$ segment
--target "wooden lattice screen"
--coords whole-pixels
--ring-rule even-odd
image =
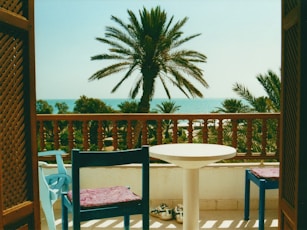
[[[284,160],[285,171],[294,171],[295,167],[297,147],[296,143],[297,133],[296,125],[297,121],[298,111],[298,90],[297,86],[298,82],[298,65],[297,67],[298,59],[298,42],[297,44],[299,30],[298,25],[295,25],[285,32],[284,40],[288,42],[285,43],[284,56],[287,57],[287,61],[284,62],[284,77],[283,84],[288,86],[284,90],[284,94],[288,95],[284,99],[284,104],[288,107],[283,111],[284,117],[284,129],[287,130],[283,137],[285,143],[284,146],[284,152],[288,152],[284,156],[283,160]],[[283,176],[284,184],[283,194],[287,201],[293,205],[294,205],[295,200],[293,191],[295,191],[296,175],[294,174],[285,173]]]
[[[284,230],[292,230],[307,229],[307,221],[306,217],[307,209],[306,199],[307,183],[306,179],[307,171],[307,156],[306,145],[307,113],[306,93],[307,77],[307,70],[306,66],[307,56],[307,48],[306,44],[307,38],[307,2],[304,0],[283,0],[282,9],[282,26],[283,36],[282,49],[283,53],[282,64],[282,108],[281,112],[282,116],[281,160],[280,217],[279,229]]]
[[[25,116],[24,118],[25,111],[23,71],[24,57],[24,53],[23,48],[26,41],[25,38],[15,31],[10,31],[7,27],[5,31],[0,33],[0,47],[2,47],[1,58],[0,62],[6,71],[1,75],[0,80],[2,89],[0,93],[1,131],[5,136],[1,140],[0,145],[4,147],[2,150],[2,180],[10,182],[2,184],[3,204],[3,208],[6,209],[29,199],[26,189],[28,175],[25,167],[26,163],[26,149],[25,136],[29,135],[25,127]],[[4,29],[7,26],[1,25]]]
[[[32,126],[35,122],[35,107],[34,42],[34,34],[33,1],[20,0],[0,1],[0,158],[1,167],[0,172],[0,209],[2,214],[0,217],[0,229],[39,229],[39,213],[37,171],[37,163],[35,135]]]

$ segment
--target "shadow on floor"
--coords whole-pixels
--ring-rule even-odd
[[[224,211],[200,211],[200,229],[215,230],[232,230],[241,229],[246,230],[250,229],[257,230],[258,228],[258,210],[251,210],[250,215],[250,221],[243,221],[243,210],[238,211],[228,210]],[[82,229],[86,230],[99,229],[108,230],[119,229],[123,229],[123,218],[111,218],[107,219],[89,221],[82,223]],[[175,220],[165,221],[158,219],[160,218],[150,217],[150,229],[168,230],[169,229],[182,229],[182,224],[178,224]],[[265,214],[265,230],[278,230],[278,215],[277,210],[267,210]],[[131,222],[130,229],[142,229],[141,216],[137,215],[131,217]],[[56,216],[56,222],[57,230],[61,230],[61,213],[58,209],[55,214]],[[41,214],[42,220],[42,230],[48,230],[45,218],[43,213]],[[70,229],[72,229],[72,222],[70,222]]]

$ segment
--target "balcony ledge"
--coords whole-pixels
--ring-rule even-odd
[[[255,167],[279,167],[279,163],[214,163],[200,169],[200,188],[199,192],[200,202],[200,210],[243,210],[244,204],[244,185],[245,169]],[[152,163],[150,171],[150,194],[151,206],[154,207],[163,202],[170,206],[174,206],[179,203],[182,203],[182,169],[172,164]],[[136,182],[136,178],[141,176],[139,169],[140,165],[132,165],[118,166],[111,168],[97,168],[83,169],[81,181],[81,186],[85,188],[88,187],[111,186],[114,180],[120,185],[128,185],[137,193],[141,193],[139,185]],[[268,190],[266,193],[266,209],[277,209],[278,205],[278,190]],[[256,210],[258,207],[258,187],[251,183],[251,210]],[[48,164],[44,169],[46,175],[56,172],[56,165]],[[71,165],[66,165],[69,175],[71,171]],[[55,208],[59,209],[60,205],[57,201]]]
[[[224,229],[258,229],[258,188],[251,183],[251,204],[250,221],[243,221],[244,194],[244,177],[245,169],[253,167],[279,167],[279,163],[239,163],[214,163],[200,169],[200,229],[207,229],[211,230]],[[179,203],[182,203],[182,169],[174,165],[169,164],[152,163],[150,171],[150,192],[151,202],[150,206],[154,207],[165,201],[172,208]],[[140,176],[139,169],[140,165],[129,165],[127,166],[119,166],[112,168],[95,168],[84,170],[82,182],[82,187],[92,186],[96,186],[100,184],[107,186],[113,181],[125,185],[129,185],[138,192],[138,186],[134,184],[136,177]],[[267,190],[266,196],[265,229],[278,230],[278,190]],[[123,223],[122,218],[113,218],[109,219],[85,222],[81,229],[122,229]],[[167,221],[163,221],[154,217],[150,217],[150,229],[182,229],[182,224],[178,224],[175,220]],[[61,229],[61,217],[60,202],[58,201],[54,205],[57,229]],[[141,220],[141,216],[131,216],[131,229],[142,229]],[[56,173],[56,165],[48,164],[45,169],[45,174]],[[43,211],[41,214],[41,222],[42,230],[48,229]],[[69,174],[71,170],[71,165],[66,165]],[[102,179],[108,179],[103,182]]]

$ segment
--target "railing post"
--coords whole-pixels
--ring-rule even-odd
[[[162,120],[158,119],[160,120],[157,120],[157,144],[161,144],[162,142],[162,138],[163,140],[162,135],[163,137],[162,130]]]
[[[223,144],[223,119],[218,119],[219,124],[218,125],[218,139],[217,137],[218,141],[218,144]]]
[[[237,148],[237,138],[238,126],[237,128],[238,123],[237,120],[231,120],[232,128],[232,146],[235,148]]]
[[[142,143],[143,145],[147,145],[147,124],[146,120],[142,120]]]
[[[69,154],[71,151],[74,147],[74,132],[73,125],[73,121],[69,121],[68,124],[68,138],[69,150]]]
[[[247,144],[246,142],[247,148],[247,155],[250,156],[252,155],[252,150],[251,152],[252,146],[252,119],[247,119],[247,135],[246,133],[247,139]]]
[[[59,130],[58,121],[54,121],[53,123],[53,127],[54,143],[54,149],[57,150],[60,148],[59,139]]]
[[[202,139],[203,143],[208,143],[208,119],[203,119],[203,122],[202,133],[203,131],[202,135]]]
[[[276,151],[275,155],[277,156],[275,156],[278,160],[279,158],[279,150],[280,144],[279,146],[280,142],[280,117],[278,117],[276,131]]]
[[[266,155],[267,138],[267,120],[264,118],[262,121],[262,150],[261,155],[264,156]]]
[[[127,146],[130,150],[133,146],[132,141],[133,136],[132,138],[132,123],[131,125],[132,121],[130,120],[128,120],[127,123]]]
[[[39,124],[39,130],[40,136],[39,134],[40,138],[40,147],[41,151],[46,151],[45,146],[45,141],[46,135],[44,126],[43,121],[40,121]]]
[[[83,150],[88,151],[89,149],[89,136],[88,121],[86,121],[86,120],[82,122],[83,140]]]
[[[172,143],[177,143],[178,141],[178,121],[179,120],[175,119],[173,121],[173,132],[172,139]]]
[[[118,148],[118,132],[117,125],[117,121],[113,121],[112,136],[113,140],[113,144],[114,150],[117,150]]]
[[[98,150],[102,150],[103,148],[103,130],[102,121],[98,121],[97,136],[97,142]]]
[[[189,121],[188,124],[188,142],[191,143],[193,142],[193,129],[192,124],[193,126],[193,122],[190,118],[188,121]]]

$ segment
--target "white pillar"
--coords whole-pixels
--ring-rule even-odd
[[[184,209],[183,220],[183,229],[186,230],[199,230],[199,170],[198,168],[196,169],[182,169],[184,170],[183,175],[183,205]]]

